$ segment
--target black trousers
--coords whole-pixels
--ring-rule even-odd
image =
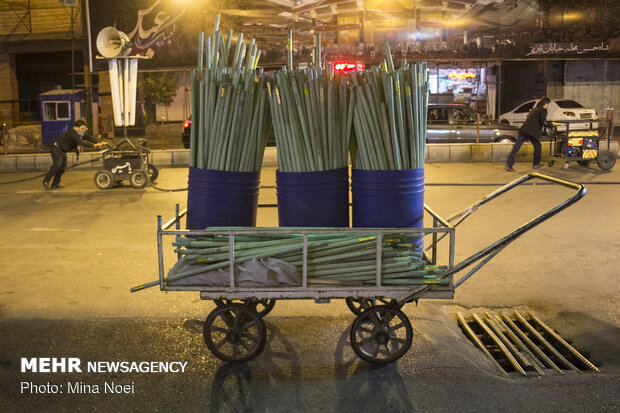
[[[541,156],[541,145],[540,140],[520,131],[519,130],[517,139],[509,155],[507,162],[507,166],[512,167],[514,164],[516,159],[516,155],[525,141],[529,141],[533,146],[534,150],[533,159],[533,165],[535,166],[540,164]]]
[[[61,177],[66,170],[67,162],[67,156],[65,152],[57,145],[54,142],[51,146],[51,155],[53,163],[46,175],[45,174],[44,181],[49,182],[53,178],[51,186],[54,187],[58,187],[60,183]]]

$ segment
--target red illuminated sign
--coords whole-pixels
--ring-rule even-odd
[[[336,62],[338,63],[334,63],[334,70],[337,72],[347,72],[352,71],[357,69],[357,70],[361,71],[365,69],[365,65],[364,63],[342,62]]]
[[[452,79],[463,80],[467,79],[468,78],[475,78],[476,76],[477,75],[471,72],[451,72],[448,74],[448,78]]]

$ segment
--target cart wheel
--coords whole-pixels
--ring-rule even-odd
[[[366,309],[375,305],[377,301],[385,305],[390,306],[394,308],[400,309],[405,304],[398,304],[393,300],[379,299],[375,300],[363,299],[356,299],[348,298],[344,300],[352,313],[356,315],[360,315]]]
[[[383,306],[373,306],[358,316],[352,325],[350,335],[350,340],[352,348],[359,357],[369,362],[383,364],[391,363],[404,355],[411,346],[413,334],[412,326],[404,313],[395,307]]]
[[[245,300],[238,302],[250,307],[256,311],[261,317],[263,317],[270,313],[273,308],[274,308],[276,301],[274,298],[273,300],[267,299],[263,299],[259,300]],[[235,302],[233,300],[214,300],[215,305],[219,307]]]
[[[130,181],[131,185],[135,188],[141,189],[145,187],[147,183],[147,177],[144,171],[140,170],[138,170],[133,173],[130,177]]]
[[[600,151],[597,158],[597,165],[603,170],[608,170],[612,169],[615,164],[616,160],[616,158],[614,154],[608,151]]]
[[[150,182],[155,182],[157,179],[159,175],[159,168],[154,165],[150,163],[148,163],[148,177]]]
[[[275,305],[276,301],[274,298],[273,300],[267,299],[263,299],[261,300],[253,300],[249,303],[246,303],[246,305],[253,305],[255,310],[262,318],[271,312]]]
[[[108,171],[97,171],[94,177],[94,183],[99,189],[103,190],[111,188],[114,184],[114,178],[112,174]]]
[[[243,362],[251,360],[261,353],[266,341],[266,327],[261,317],[250,307],[240,304],[233,303],[217,307],[207,316],[204,326],[204,338],[207,348],[218,358],[227,362]]]
[[[554,165],[554,160],[549,160],[548,162],[548,166],[551,167]]]
[[[590,161],[588,160],[578,160],[577,163],[581,166],[588,167],[590,163]]]

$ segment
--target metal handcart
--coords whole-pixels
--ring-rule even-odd
[[[174,218],[163,225],[162,216],[157,217],[157,232],[159,280],[133,288],[132,292],[158,285],[162,291],[199,291],[202,300],[215,300],[218,305],[208,316],[204,325],[204,337],[206,345],[216,357],[229,362],[240,362],[249,360],[260,354],[266,342],[266,328],[262,318],[273,306],[277,299],[313,299],[317,302],[328,302],[332,299],[344,299],[357,316],[351,327],[350,342],[354,351],[360,358],[373,363],[389,363],[403,356],[411,346],[413,334],[411,323],[401,309],[404,304],[424,299],[452,299],[456,289],[509,244],[523,234],[576,202],[586,194],[586,188],[582,185],[536,173],[523,176],[494,191],[462,211],[444,219],[425,204],[425,211],[432,218],[433,228],[397,228],[295,229],[279,228],[275,230],[280,234],[300,234],[303,238],[303,259],[300,285],[281,287],[241,287],[236,283],[234,271],[235,238],[250,234],[273,234],[258,228],[241,228],[229,231],[205,230],[181,230],[181,220],[188,210],[180,211],[177,204]],[[458,264],[454,263],[456,226],[486,203],[524,183],[535,179],[559,185],[575,190],[572,196],[483,249]],[[376,234],[376,278],[371,285],[352,286],[317,286],[307,282],[312,275],[308,270],[308,235],[325,234]],[[219,234],[228,237],[229,279],[225,287],[185,286],[173,285],[165,275],[163,240],[165,236],[198,237]],[[428,244],[424,258],[430,264],[436,264],[438,259],[438,243],[443,237],[448,237],[447,268],[438,276],[443,282],[429,284],[404,286],[386,285],[382,277],[382,244],[383,234],[394,233],[424,233]],[[455,275],[469,268],[466,274],[456,280]]]
[[[548,166],[552,167],[555,162],[555,158],[563,159],[563,168],[566,169],[570,161],[576,161],[579,165],[588,167],[591,162],[596,161],[597,165],[603,170],[610,170],[615,165],[616,157],[610,150],[610,135],[606,137],[606,147],[601,141],[599,131],[593,127],[594,121],[588,121],[589,125],[589,129],[577,129],[573,127],[571,131],[571,125],[578,124],[583,125],[585,120],[575,120],[573,121],[556,121],[548,123],[547,132],[550,139]]]

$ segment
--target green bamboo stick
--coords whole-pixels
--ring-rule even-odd
[[[370,138],[366,138],[368,134],[365,123],[362,122],[363,117],[360,113],[359,103],[355,105],[354,112],[355,110],[354,122],[356,133],[356,143],[359,150],[357,152],[357,157],[360,169],[369,170],[376,168],[369,158],[373,152],[368,150],[366,142]]]
[[[301,148],[295,143],[298,141],[296,137],[293,122],[289,113],[289,107],[285,100],[285,96],[279,86],[276,89],[276,94],[278,98],[279,108],[281,112],[281,119],[282,119],[286,137],[285,142],[288,149],[289,159],[293,168],[292,171],[306,171],[305,158],[304,160],[300,154]]]
[[[338,145],[336,144],[335,115],[336,108],[334,102],[334,98],[333,81],[327,81],[327,104],[326,111],[327,131],[326,138],[328,151],[329,169],[335,169],[337,164],[338,154]]]
[[[293,71],[293,37],[292,30],[289,30],[288,34],[287,47],[287,59],[288,69],[289,71]]]
[[[232,29],[229,29],[227,35],[225,45],[225,53],[223,61],[224,61],[224,66],[227,66],[231,44],[232,39],[233,31]]]
[[[316,55],[315,64],[318,71],[322,70],[321,69],[322,56],[321,45],[321,33],[317,33],[316,36]]]
[[[239,145],[238,135],[239,122],[239,118],[242,117],[242,113],[245,101],[246,92],[243,90],[237,90],[234,97],[233,114],[232,120],[230,123],[230,130],[227,141],[228,145],[227,149],[223,153],[223,159],[221,163],[222,170],[231,171],[235,169],[233,165],[238,165],[234,156],[235,150]]]
[[[389,45],[388,41],[385,41],[385,50],[387,62],[388,69],[389,73],[394,73],[395,71],[393,62]]]
[[[196,111],[192,113],[194,113],[194,118],[196,121],[196,126],[195,126],[198,130],[197,143],[198,143],[197,152],[197,162],[196,166],[201,169],[205,168],[204,167],[204,159],[201,155],[204,151],[204,127],[200,127],[204,124],[204,112],[205,100],[204,91],[205,85],[204,80],[200,79],[198,84],[199,92],[199,99],[198,97],[199,104]],[[193,125],[192,129],[194,129]]]
[[[310,70],[306,72],[307,84],[303,91],[306,93],[306,87],[309,95],[308,98],[310,102],[311,122],[314,141],[313,148],[315,151],[317,159],[316,163],[319,170],[326,170],[326,163],[324,155],[324,149],[322,144],[320,123],[319,122],[319,110],[320,110],[317,97],[318,95],[315,90],[315,79],[317,76],[316,70]]]
[[[325,78],[320,73],[319,76],[315,78],[316,80],[316,88],[318,92],[318,105],[319,111],[318,111],[321,130],[321,143],[323,150],[323,158],[325,165],[326,169],[331,169],[329,157],[329,153],[326,112],[326,102],[324,85]]]
[[[269,82],[267,86],[269,102],[272,116],[271,115],[276,143],[278,148],[277,153],[277,160],[279,169],[285,172],[290,170],[291,168],[286,154],[284,148],[286,144],[284,134],[284,126],[281,120],[275,91],[272,92],[271,84]]]
[[[399,153],[399,159],[401,162],[401,169],[408,169],[407,167],[409,163],[406,160],[406,156],[400,156],[400,153],[407,154],[407,148],[404,124],[403,117],[403,108],[401,104],[401,92],[398,72],[393,72],[393,83],[395,110],[395,116],[397,121],[398,131]]]
[[[197,163],[196,155],[197,151],[197,128],[195,124],[191,129],[190,136],[190,166],[195,167]],[[192,114],[196,113],[198,105],[198,95],[192,92],[192,98],[191,102],[192,106]],[[193,68],[190,72],[190,82],[192,86],[192,91],[196,86],[196,70]],[[196,124],[199,122],[194,122],[192,123]]]
[[[204,55],[205,53],[204,59],[205,57],[205,68],[209,70],[212,68],[211,63],[211,56],[212,50],[211,52],[212,44],[212,38],[208,35],[206,42],[206,49]]]
[[[256,152],[256,161],[254,165],[254,171],[257,172],[261,170],[262,166],[269,133],[271,127],[271,123],[266,121],[267,118],[270,118],[269,108],[266,104],[265,89],[261,87],[260,96],[259,129],[260,132],[261,144],[259,148]]]

